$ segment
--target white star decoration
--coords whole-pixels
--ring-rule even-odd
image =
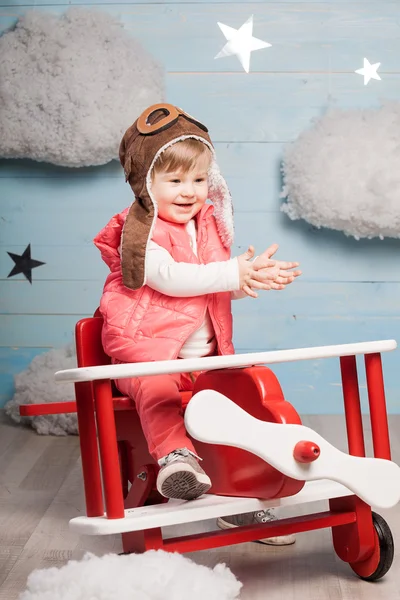
[[[364,67],[355,71],[355,73],[360,74],[364,76],[364,85],[367,85],[371,78],[372,79],[381,80],[381,77],[377,74],[377,70],[381,63],[370,64],[368,60],[364,57]]]
[[[239,59],[245,71],[248,73],[250,65],[250,56],[252,51],[269,47],[272,45],[252,36],[253,26],[253,14],[238,30],[218,22],[218,25],[228,41],[220,52],[215,57],[215,59],[227,56],[236,55]]]

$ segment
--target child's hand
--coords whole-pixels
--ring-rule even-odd
[[[253,268],[261,273],[266,274],[268,273],[271,279],[270,285],[270,289],[281,290],[294,281],[294,279],[301,275],[301,270],[290,271],[299,266],[299,263],[276,260],[271,260],[271,257],[275,254],[279,246],[275,244],[266,249],[253,263]]]
[[[275,264],[276,261],[272,261],[264,254],[257,258],[257,268],[253,268],[255,263],[250,262],[254,255],[254,247],[250,246],[245,253],[237,257],[239,268],[239,283],[240,289],[253,298],[257,298],[259,296],[251,288],[270,290],[278,274],[265,267],[270,267],[271,263]]]

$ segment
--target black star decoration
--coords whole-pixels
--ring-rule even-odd
[[[7,277],[9,278],[21,273],[25,276],[28,281],[32,284],[32,269],[42,265],[47,264],[46,263],[31,259],[31,248],[30,243],[26,248],[22,255],[18,255],[10,252],[7,252],[10,257],[14,261],[15,265],[14,267]]]

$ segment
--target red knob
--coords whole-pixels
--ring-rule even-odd
[[[310,441],[300,441],[295,445],[293,453],[295,460],[301,463],[309,463],[315,461],[320,455],[320,449],[318,445]]]

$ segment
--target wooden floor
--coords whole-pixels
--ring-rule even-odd
[[[70,559],[80,559],[87,550],[99,555],[122,551],[118,536],[99,538],[81,537],[69,532],[68,519],[84,513],[84,509],[78,441],[77,437],[41,437],[32,431],[10,423],[3,415],[0,422],[0,600],[16,600],[20,592],[25,589],[26,578],[33,569],[60,566]],[[400,600],[400,564],[396,557],[392,568],[382,581],[375,583],[366,583],[355,577],[348,566],[340,561],[334,553],[329,529],[316,532],[300,534],[294,547],[274,548],[252,543],[188,555],[195,561],[212,567],[219,562],[225,562],[244,584],[240,600]],[[313,428],[341,450],[347,450],[343,418],[339,416],[327,417],[312,416],[303,419],[304,424]],[[393,459],[400,464],[400,415],[390,418]],[[380,511],[390,524],[395,541],[400,538],[400,505],[388,511]],[[285,515],[315,512],[325,508],[325,503],[316,503],[286,512]],[[173,529],[173,534],[188,533],[190,528],[184,526]],[[366,419],[367,444],[370,449],[369,423]],[[205,523],[204,528],[213,529],[213,523]]]

